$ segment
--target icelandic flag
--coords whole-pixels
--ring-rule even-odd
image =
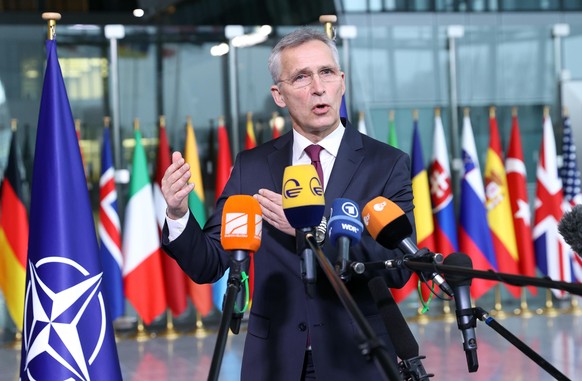
[[[106,125],[103,134],[100,186],[100,205],[98,229],[101,243],[100,250],[101,259],[103,264],[103,274],[104,290],[112,319],[114,320],[123,315],[125,303],[122,272],[121,233],[120,222],[117,204],[117,193],[115,185],[114,171],[110,138],[110,128]]]
[[[497,266],[490,229],[489,228],[485,206],[485,195],[473,132],[469,116],[464,116],[462,139],[462,156],[464,164],[464,171],[461,183],[460,218],[459,233],[459,248],[461,252],[468,254],[471,258],[475,269],[482,270],[492,269],[497,271]],[[495,285],[493,281],[481,279],[474,279],[472,283],[471,294],[474,299],[479,298]]]
[[[55,40],[46,40],[47,61],[39,115],[32,184],[29,244],[20,372],[20,380],[121,380],[121,373],[109,310],[103,294],[103,272],[85,175],[71,111],[57,55]]]
[[[433,150],[432,159],[429,170],[430,190],[434,220],[434,231],[436,251],[445,255],[458,251],[457,230],[454,208],[452,182],[447,148],[442,121],[439,114],[435,118],[435,127],[433,141]]]

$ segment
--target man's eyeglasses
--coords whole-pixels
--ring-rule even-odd
[[[313,81],[314,76],[317,75],[321,81],[326,82],[335,82],[341,79],[340,70],[333,68],[322,68],[318,73],[308,72],[301,72],[294,76],[289,79],[278,81],[288,84],[297,89],[305,87],[310,85]]]

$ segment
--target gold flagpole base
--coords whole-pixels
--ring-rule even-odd
[[[552,291],[548,289],[546,292],[546,298],[545,307],[537,310],[536,311],[537,314],[546,315],[544,316],[553,317],[558,316],[559,312],[554,306],[553,304],[552,295]]]
[[[205,326],[202,320],[201,314],[197,311],[196,314],[196,321],[195,325],[194,336],[198,338],[203,338],[208,336],[209,332]]]
[[[533,311],[529,310],[527,301],[526,290],[525,288],[522,288],[521,292],[520,307],[514,310],[514,315],[523,317],[524,318],[529,318],[533,316]]]
[[[145,328],[144,324],[141,318],[138,321],[136,337],[136,341],[141,342],[146,341],[150,339],[150,335],[149,334]]]
[[[507,318],[507,314],[503,309],[501,301],[501,290],[500,285],[497,285],[495,289],[495,304],[494,309],[489,313],[493,316],[499,319],[503,319]]]
[[[451,301],[450,300],[447,300],[443,301],[443,314],[442,316],[444,321],[449,322],[454,322],[456,319],[456,315],[452,313],[452,311],[450,305]]]
[[[22,334],[20,331],[16,331],[13,343],[9,346],[13,349],[17,350],[21,350],[22,346]]]
[[[171,310],[167,310],[167,314],[166,321],[167,319],[166,328],[164,335],[168,340],[173,340],[177,339],[180,335],[179,334],[175,329],[175,327],[173,321],[173,316]]]
[[[570,307],[566,311],[574,315],[578,316],[582,315],[582,307],[580,307],[579,302],[576,295],[571,295],[571,302]]]

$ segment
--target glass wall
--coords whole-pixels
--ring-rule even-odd
[[[363,113],[369,135],[387,142],[390,111],[394,112],[399,147],[408,153],[411,147],[413,112],[417,111],[425,161],[431,157],[435,107],[440,107],[452,159],[458,158],[458,149],[452,149],[453,137],[459,141],[464,107],[468,106],[483,169],[489,137],[488,109],[495,105],[503,146],[507,146],[512,108],[518,108],[528,178],[532,191],[541,136],[543,107],[549,106],[559,142],[560,120],[553,26],[558,23],[568,23],[571,33],[563,39],[561,61],[571,80],[582,80],[582,14],[541,12],[531,13],[367,13],[367,8],[400,10],[404,2],[383,0],[353,3],[353,11],[340,16],[341,25],[354,25],[358,34],[348,42],[338,38],[340,57],[348,56],[347,69],[350,120],[356,125],[359,112]],[[287,111],[277,109],[270,95],[271,80],[266,63],[271,49],[279,38],[295,27],[277,27],[265,43],[245,48],[237,48],[234,71],[229,71],[229,55],[211,56],[210,47],[226,41],[223,27],[184,27],[134,26],[124,28],[126,36],[118,44],[120,112],[120,141],[115,143],[121,153],[119,169],[129,169],[133,147],[133,124],[137,118],[143,135],[152,175],[155,165],[159,116],[164,114],[172,149],[183,150],[185,136],[184,127],[188,115],[192,117],[200,153],[209,209],[214,198],[213,164],[216,153],[216,125],[219,116],[225,116],[234,153],[244,146],[246,115],[252,113],[258,142],[271,138],[270,118],[275,110],[285,117],[285,132],[291,128]],[[81,147],[85,158],[93,204],[97,209],[103,117],[111,115],[110,44],[100,26],[78,26],[59,24],[57,28],[58,51],[72,109],[81,126]],[[0,168],[3,172],[8,152],[11,118],[18,121],[18,134],[30,180],[45,56],[44,47],[46,27],[41,25],[14,26],[0,26],[0,45],[4,58],[0,63]],[[458,108],[451,109],[450,43],[447,32],[452,24],[462,26],[465,34],[455,40]],[[518,2],[463,2],[482,9],[507,9]],[[414,2],[420,9],[447,9],[449,2]],[[126,183],[119,183],[121,216],[126,199]],[[0,297],[0,327],[9,326]],[[574,132],[578,146],[582,147],[582,129],[574,123]],[[452,113],[456,113],[459,128],[454,135]],[[232,126],[234,100],[237,108],[237,125]],[[233,82],[237,89],[235,94],[229,93]],[[238,139],[232,138],[236,129]]]

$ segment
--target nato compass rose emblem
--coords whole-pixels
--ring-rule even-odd
[[[103,297],[100,288],[102,273],[92,275],[78,263],[68,258],[58,257],[45,257],[34,264],[29,261],[29,279],[26,286],[25,305],[25,322],[23,330],[23,344],[26,356],[22,368],[29,380],[44,379],[49,375],[71,375],[66,380],[90,380],[89,368],[99,354],[104,342],[107,322]]]

